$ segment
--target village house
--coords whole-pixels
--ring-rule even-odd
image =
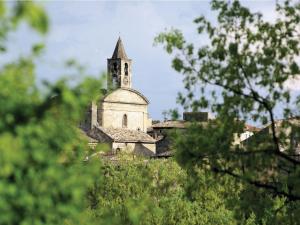
[[[291,156],[296,157],[294,158],[299,158],[300,154],[300,117],[291,117],[293,118],[277,120],[275,122],[275,134],[279,141],[279,147],[280,151],[285,152]],[[254,135],[246,139],[242,143],[242,145],[247,146],[256,146],[273,143],[272,129],[272,125],[268,123],[268,125],[261,129]]]
[[[148,129],[148,134],[152,136],[153,138],[157,140],[156,145],[156,149],[157,155],[156,153],[155,157],[169,157],[173,155],[172,141],[171,136],[171,132],[179,132],[184,133],[184,132],[192,122],[195,122],[204,125],[210,120],[214,118],[211,117],[208,112],[184,112],[183,115],[183,119],[181,120],[167,120],[162,122],[154,123],[151,128]]]

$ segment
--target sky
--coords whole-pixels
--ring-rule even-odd
[[[12,39],[10,46],[24,54],[29,51],[30,43],[42,41],[46,42],[46,49],[38,65],[37,72],[39,80],[55,81],[63,76],[63,63],[70,58],[74,58],[79,62],[87,67],[89,73],[95,76],[106,71],[107,58],[111,58],[118,37],[121,36],[127,56],[133,60],[132,69],[133,88],[144,94],[150,101],[149,109],[150,117],[154,119],[163,119],[162,111],[177,108],[181,111],[180,105],[176,103],[177,93],[183,89],[182,76],[171,68],[171,56],[166,53],[162,46],[153,46],[154,38],[161,32],[172,27],[181,29],[187,40],[200,43],[207,41],[198,37],[196,27],[192,20],[201,15],[213,20],[215,15],[210,10],[209,1],[47,1],[43,3],[50,19],[50,30],[47,36],[42,38],[29,30],[24,24]],[[275,16],[274,9],[275,1],[259,1],[244,1],[243,3],[255,11],[260,11],[267,20],[273,21]]]

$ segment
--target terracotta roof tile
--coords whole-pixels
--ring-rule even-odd
[[[132,130],[121,128],[105,128],[97,126],[99,127],[95,127],[100,130],[107,135],[114,141],[119,142],[139,142],[154,143],[157,141],[144,132],[136,130]]]

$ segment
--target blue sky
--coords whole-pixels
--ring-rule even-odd
[[[206,41],[200,39],[197,35],[195,26],[192,21],[198,16],[203,15],[211,19],[215,16],[210,12],[209,1],[166,1],[162,2],[158,1],[153,2],[147,1],[106,1],[48,1],[43,3],[50,18],[50,30],[48,35],[42,39],[37,35],[29,31],[24,25],[11,40],[11,48],[17,49],[25,54],[29,49],[30,44],[41,40],[45,42],[47,47],[38,67],[38,79],[54,81],[62,76],[62,66],[64,61],[69,58],[74,58],[86,66],[91,74],[97,75],[102,71],[106,71],[106,59],[111,57],[119,34],[123,41],[127,55],[133,60],[133,87],[143,93],[150,101],[149,112],[152,119],[162,119],[162,111],[181,106],[176,104],[176,98],[178,91],[183,90],[182,77],[171,68],[171,57],[167,55],[161,46],[153,46],[154,37],[165,29],[173,27],[181,29],[188,40],[200,43]],[[274,9],[275,1],[244,1],[245,4],[255,11],[261,11],[266,19],[270,20],[274,19]]]

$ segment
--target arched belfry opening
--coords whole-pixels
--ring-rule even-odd
[[[124,114],[123,117],[122,122],[122,126],[123,128],[127,128],[128,124],[128,119],[126,114]]]
[[[117,62],[114,62],[113,65],[113,71],[111,72],[118,73],[118,66]]]
[[[128,63],[125,63],[124,71],[126,76],[128,76]]]

